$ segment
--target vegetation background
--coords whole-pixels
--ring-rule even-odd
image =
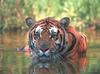
[[[0,31],[12,31],[12,30],[14,31],[27,29],[26,25],[25,27],[25,23],[24,21],[26,17],[31,17],[38,20],[39,19],[46,17],[53,17],[59,19],[62,17],[67,16],[71,18],[73,24],[74,22],[74,25],[80,27],[79,25],[75,25],[78,23],[76,22],[83,21],[85,23],[89,23],[94,25],[99,26],[100,29],[100,0],[0,0]],[[85,24],[83,25],[89,26],[89,24]],[[97,25],[98,23],[99,25]]]

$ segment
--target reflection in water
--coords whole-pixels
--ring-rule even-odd
[[[18,52],[17,53],[12,51],[1,51],[3,52],[0,51],[2,54],[0,54],[0,61],[1,59],[0,64],[0,74],[27,74],[29,65],[30,65],[30,63],[29,59],[27,59],[24,55],[24,53]],[[59,65],[57,64],[50,66],[50,68],[48,70],[44,69],[38,70],[40,69],[36,69],[36,72],[39,72],[36,74],[57,74],[55,73],[60,74],[60,71],[61,73],[61,74],[80,74],[80,68],[81,70],[85,69],[86,65],[87,62],[86,57],[82,57],[77,59],[78,60],[80,60],[74,63],[73,64],[72,60],[68,60],[64,61],[60,64]],[[33,70],[33,68],[32,66],[30,70]],[[62,72],[66,72],[64,73],[62,73]]]
[[[28,70],[28,68],[30,64],[31,61],[30,61],[28,57],[27,59],[23,52],[16,52],[16,48],[19,47],[23,46],[25,43],[25,41],[26,33],[5,33],[7,34],[0,35],[0,74],[27,74]],[[97,40],[94,40],[94,43],[96,44],[89,44],[91,45],[95,45],[94,47],[92,46],[93,48],[88,49],[88,53],[87,55],[89,63],[87,66],[87,60],[86,56],[75,59],[77,60],[75,63],[75,60],[64,60],[64,62],[61,66],[60,64],[60,69],[64,70],[65,72],[66,70],[66,74],[76,74],[74,73],[79,74],[100,74],[100,63],[99,65],[100,59],[100,49],[99,51],[100,47],[99,49],[100,41],[99,36],[95,36],[94,38],[96,37]],[[42,74],[54,74],[59,71],[61,70],[58,70],[57,72],[57,67],[55,68],[53,64],[49,69],[49,70],[44,69],[40,70],[37,68],[36,70],[41,74],[43,73],[41,72],[46,72]],[[58,64],[57,66],[59,66]],[[33,69],[32,67],[31,69]],[[62,66],[64,67],[61,67]]]
[[[81,69],[82,71],[86,71],[85,70],[87,63],[87,59],[86,56],[78,58],[75,60],[75,61],[73,60],[68,59],[66,60],[62,60],[61,62],[61,60],[55,63],[56,64],[51,64],[48,68],[44,68],[34,67],[32,64],[29,69],[29,74],[34,74],[32,73],[37,74],[80,74],[81,72],[80,73]],[[76,62],[75,62],[76,60],[78,61]],[[84,69],[84,70],[83,70],[83,69]]]
[[[5,34],[1,34],[0,37],[0,48],[3,48],[1,47],[5,48],[15,48],[19,46],[23,46],[25,43],[26,33],[3,33]],[[6,49],[6,50],[7,50],[8,49]]]

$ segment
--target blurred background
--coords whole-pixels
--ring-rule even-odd
[[[88,49],[87,53],[88,61],[88,65],[85,73],[82,74],[100,74],[100,35],[100,0],[0,0],[0,74],[25,74],[25,72],[29,63],[29,59],[25,57],[24,53],[22,52],[19,53],[15,51],[17,47],[21,47],[25,45],[26,43],[26,38],[27,32],[29,28],[25,25],[25,18],[30,17],[37,20],[47,17],[53,17],[58,20],[59,20],[63,17],[66,16],[70,17],[71,21],[71,25],[77,29],[75,30],[77,30],[86,34],[88,38]]]

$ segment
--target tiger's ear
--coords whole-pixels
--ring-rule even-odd
[[[28,27],[30,27],[36,22],[30,17],[29,17],[25,19],[26,25],[28,25]]]
[[[68,17],[63,17],[60,21],[60,25],[65,28],[69,26],[68,25],[70,24],[70,18]]]

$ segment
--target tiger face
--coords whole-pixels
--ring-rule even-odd
[[[37,49],[41,50],[43,52],[49,51],[48,50],[52,52],[56,50],[57,49],[56,44],[60,44],[61,42],[61,38],[59,34],[58,35],[59,31],[58,28],[52,25],[48,24],[48,27],[46,23],[43,24],[38,26],[32,31],[32,35],[33,39],[32,37],[34,44],[35,42],[35,47],[37,47]]]
[[[54,20],[49,20],[51,19],[47,20],[49,19],[45,19],[43,20],[42,20],[38,22],[35,24],[34,25],[31,29],[30,32],[31,38],[32,44],[33,42],[35,49],[36,47],[38,51],[39,50],[42,54],[45,53],[50,52],[54,52],[58,50],[56,49],[60,49],[63,44],[63,40],[65,33],[64,35],[64,31],[63,28],[58,24],[60,23]]]
[[[35,53],[37,57],[36,61],[40,63],[45,63],[45,64],[47,67],[46,63],[50,63],[56,60],[56,61],[62,57],[58,57],[61,55],[59,54],[58,53],[62,51],[63,51],[63,48],[64,50],[66,45],[64,44],[67,43],[65,39],[65,34],[66,36],[65,29],[60,25],[60,21],[59,23],[58,21],[51,18],[46,18],[44,19],[43,19],[34,23],[29,31],[29,36],[28,34],[29,38],[29,47],[31,48],[32,52],[33,52]]]

